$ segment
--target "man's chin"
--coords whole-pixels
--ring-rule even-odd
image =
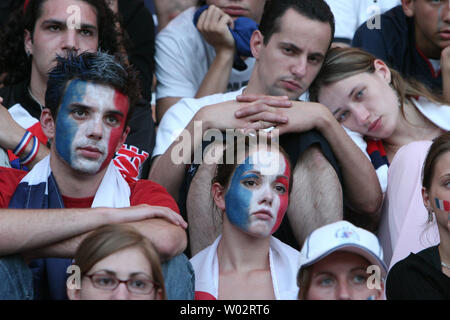
[[[73,160],[71,167],[74,170],[82,174],[93,175],[94,175],[98,173],[102,170],[102,165],[103,161],[95,160],[96,161],[85,159],[78,159],[74,161]]]

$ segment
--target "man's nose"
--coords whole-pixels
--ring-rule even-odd
[[[65,32],[63,37],[62,44],[62,49],[65,50],[73,50],[77,51],[79,50],[79,46],[78,31],[76,28],[72,29],[68,28]]]
[[[301,78],[305,76],[306,75],[307,65],[307,61],[306,57],[302,55],[296,59],[295,63],[293,63],[290,70],[293,75],[297,78]]]
[[[90,120],[86,133],[88,137],[93,139],[98,140],[102,139],[103,133],[103,123],[101,117],[94,117],[94,118]]]

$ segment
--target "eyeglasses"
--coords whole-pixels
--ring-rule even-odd
[[[118,287],[120,283],[125,283],[128,290],[131,293],[144,295],[151,294],[155,288],[159,288],[159,285],[151,280],[140,277],[133,277],[127,280],[122,280],[118,279],[115,275],[102,273],[98,274],[84,275],[89,278],[95,288],[108,291],[113,291]]]

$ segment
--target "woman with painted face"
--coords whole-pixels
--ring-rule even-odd
[[[391,265],[404,258],[411,252],[417,252],[439,242],[436,223],[424,233],[424,226],[427,219],[427,212],[422,206],[420,177],[424,159],[432,140],[450,129],[450,108],[444,98],[434,95],[420,83],[410,79],[403,79],[400,74],[372,55],[356,48],[336,48],[329,51],[319,74],[310,89],[310,99],[324,104],[335,118],[350,134],[355,142],[370,158],[377,172],[383,192],[385,192],[385,200],[378,234],[385,250],[386,260]]]
[[[422,191],[423,202],[429,213],[429,222],[436,219],[440,237],[440,243],[436,246],[425,249],[416,254],[412,253],[406,258],[393,266],[388,275],[386,286],[386,294],[388,299],[450,299],[450,133],[448,132],[433,142],[426,158],[423,170]]]
[[[296,299],[298,290],[295,284],[295,278],[298,267],[299,255],[298,251],[271,236],[278,228],[288,207],[288,200],[292,182],[291,169],[288,158],[282,149],[276,144],[262,137],[256,142],[257,137],[245,136],[226,143],[222,161],[217,166],[215,176],[212,181],[212,198],[223,219],[222,234],[208,247],[196,254],[191,260],[195,273],[195,296],[196,300],[239,299]]]
[[[81,243],[75,255],[74,263],[79,269],[81,277],[78,282],[68,284],[67,291],[69,299],[74,300],[161,300],[166,299],[164,283],[159,256],[151,242],[130,226],[120,225],[107,225],[96,230]]]

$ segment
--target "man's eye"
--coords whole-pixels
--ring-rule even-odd
[[[119,120],[115,117],[114,116],[110,116],[106,118],[107,123],[110,125],[114,126],[118,124],[119,124]]]
[[[80,32],[81,35],[86,36],[92,36],[93,34],[94,33],[90,30],[86,29],[81,29]]]
[[[57,31],[61,30],[61,27],[57,25],[50,25],[48,28],[48,30],[53,31]]]
[[[88,113],[84,110],[78,109],[74,110],[73,110],[72,114],[76,117],[79,118],[85,117],[87,114]]]

